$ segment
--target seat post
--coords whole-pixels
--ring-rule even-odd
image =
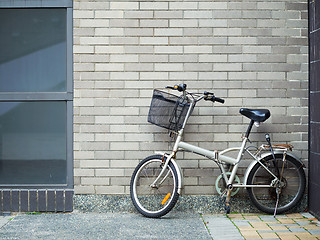
[[[248,127],[246,132],[245,137],[248,138],[254,123],[254,120],[251,120]]]

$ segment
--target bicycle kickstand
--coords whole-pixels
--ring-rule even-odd
[[[278,204],[279,202],[280,192],[279,188],[276,188],[277,199],[276,202],[275,209],[273,217],[275,218],[276,216]]]

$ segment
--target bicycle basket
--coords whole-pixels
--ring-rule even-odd
[[[172,131],[177,131],[181,129],[190,105],[187,101],[187,99],[162,91],[154,89],[151,103],[148,116],[148,122],[164,128],[168,129]]]

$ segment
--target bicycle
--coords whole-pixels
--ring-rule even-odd
[[[183,176],[180,168],[176,161],[176,152],[184,150],[203,156],[214,161],[218,166],[221,172],[220,178],[216,180],[216,189],[221,189],[217,184],[222,181],[225,188],[220,194],[226,197],[225,204],[225,213],[230,213],[230,201],[232,196],[236,194],[239,188],[246,188],[251,202],[260,210],[269,214],[281,214],[290,210],[299,204],[304,194],[306,186],[306,179],[303,162],[292,154],[292,144],[272,145],[269,134],[265,134],[267,144],[263,144],[258,148],[247,145],[252,127],[266,121],[271,115],[269,109],[254,109],[240,108],[240,114],[250,119],[249,125],[243,138],[241,146],[236,148],[229,148],[222,151],[211,151],[182,141],[183,132],[189,118],[197,102],[202,100],[214,102],[224,103],[224,99],[216,97],[213,93],[206,91],[202,94],[187,92],[187,84],[180,84],[173,87],[168,86],[167,88],[179,91],[183,95],[177,96],[160,90],[154,89],[148,117],[148,122],[167,129],[176,134],[176,139],[171,153],[160,153],[147,157],[138,164],[132,175],[130,183],[130,194],[134,207],[145,217],[158,218],[170,212],[175,205],[181,193]],[[242,183],[236,174],[242,158],[246,152],[252,159],[244,175]],[[237,158],[229,157],[226,153],[237,151]]]

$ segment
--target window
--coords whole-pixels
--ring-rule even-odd
[[[19,4],[28,4],[29,1],[16,1],[18,4],[12,6],[13,1],[5,0],[0,3],[0,186],[46,186],[73,187],[72,144],[72,98],[73,93],[72,82],[72,1],[46,1],[31,1],[32,6],[25,5],[21,6]]]
[[[0,92],[61,92],[66,91],[66,9],[0,9]]]

